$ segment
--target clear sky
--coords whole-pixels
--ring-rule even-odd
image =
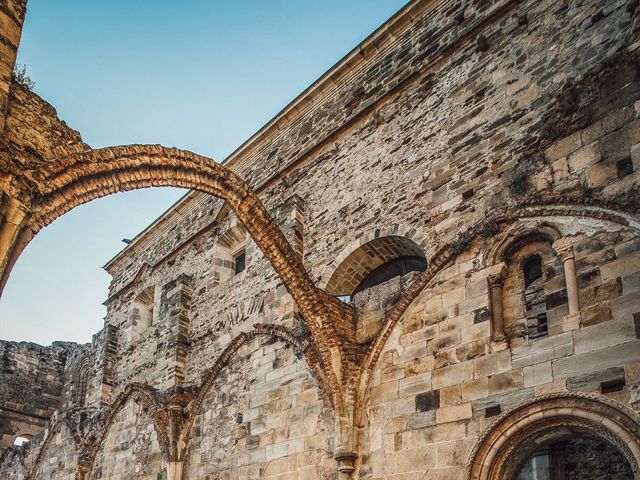
[[[35,91],[56,107],[60,117],[83,134],[84,141],[95,147],[133,143],[156,143],[188,149],[220,161],[407,2],[403,0],[191,0],[187,2],[160,0],[30,0],[18,61],[36,83]],[[55,340],[88,341],[103,326],[109,275],[100,268],[122,248],[121,238],[132,238],[172,204],[185,192],[167,188],[142,190],[110,196],[79,207],[47,227],[33,240],[16,264],[0,302],[0,338],[49,344]]]

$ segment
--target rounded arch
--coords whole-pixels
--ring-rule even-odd
[[[516,223],[508,228],[504,229],[492,240],[488,246],[487,251],[482,260],[482,266],[487,267],[496,264],[508,258],[513,251],[519,248],[522,244],[536,240],[543,240],[547,241],[551,244],[563,236],[562,235],[559,228],[551,223],[545,221],[534,224],[528,224]]]
[[[517,473],[520,466],[539,447],[572,434],[586,435],[614,446],[627,459],[636,478],[640,478],[640,419],[632,412],[621,405],[600,396],[584,394],[554,394],[537,398],[533,401],[521,405],[500,416],[479,439],[470,456],[466,471],[466,480],[498,480],[504,478],[511,478]]]
[[[332,295],[341,295],[350,294],[367,275],[378,267],[391,260],[402,257],[412,256],[426,258],[426,239],[414,228],[404,225],[397,224],[384,229],[376,229],[369,232],[350,244],[326,267],[321,279],[319,286]]]
[[[72,388],[72,398],[68,398],[70,405],[76,407],[81,407],[85,406],[88,391],[91,372],[91,360],[89,355],[86,352],[74,359],[74,364],[71,368],[69,374],[69,378]]]

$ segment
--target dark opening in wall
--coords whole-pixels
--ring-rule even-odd
[[[522,264],[522,271],[524,279],[525,288],[524,292],[528,334],[530,338],[536,338],[544,336],[548,334],[548,330],[546,306],[546,301],[544,293],[544,283],[541,256],[536,254],[526,258]]]
[[[440,405],[440,399],[439,390],[436,390],[423,393],[416,395],[415,400],[416,412],[424,412],[437,409]]]
[[[238,274],[245,270],[246,264],[246,255],[245,250],[242,250],[235,255],[234,263],[235,267],[235,274]]]
[[[405,256],[388,261],[381,265],[367,275],[354,290],[353,295],[364,290],[386,282],[396,277],[405,275],[411,272],[422,272],[426,270],[427,264],[424,258],[416,256]]]
[[[617,392],[623,390],[625,385],[625,378],[617,378],[611,380],[605,381],[600,384],[600,389],[602,394]]]
[[[497,416],[501,414],[501,406],[499,405],[496,405],[485,408],[485,417],[488,417],[486,418]]]
[[[542,278],[542,258],[538,255],[532,255],[526,259],[523,263],[523,270],[525,282],[525,288],[529,287],[535,281]]]

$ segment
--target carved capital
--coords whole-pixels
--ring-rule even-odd
[[[573,246],[566,238],[560,238],[553,243],[552,247],[554,251],[563,262],[574,259],[574,255]]]
[[[355,462],[358,456],[356,452],[343,450],[339,450],[333,455],[338,464],[338,471],[342,473],[351,474],[355,469]]]
[[[496,287],[502,287],[507,276],[508,270],[505,263],[501,262],[490,269],[487,277],[489,286],[490,289]]]

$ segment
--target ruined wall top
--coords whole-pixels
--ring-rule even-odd
[[[237,173],[259,192],[283,175],[296,164],[308,158],[317,149],[328,142],[340,131],[375,108],[377,102],[397,89],[421,71],[444,57],[448,49],[472,33],[491,17],[516,4],[513,0],[493,0],[470,5],[465,9],[463,18],[454,16],[456,2],[452,0],[414,0],[399,11],[298,96],[273,118],[223,161],[224,165]],[[192,203],[199,204],[206,195],[198,192],[189,192],[104,266],[111,274],[124,259],[139,255],[146,245],[155,241],[166,233],[166,219],[172,218],[174,209],[189,210]]]

